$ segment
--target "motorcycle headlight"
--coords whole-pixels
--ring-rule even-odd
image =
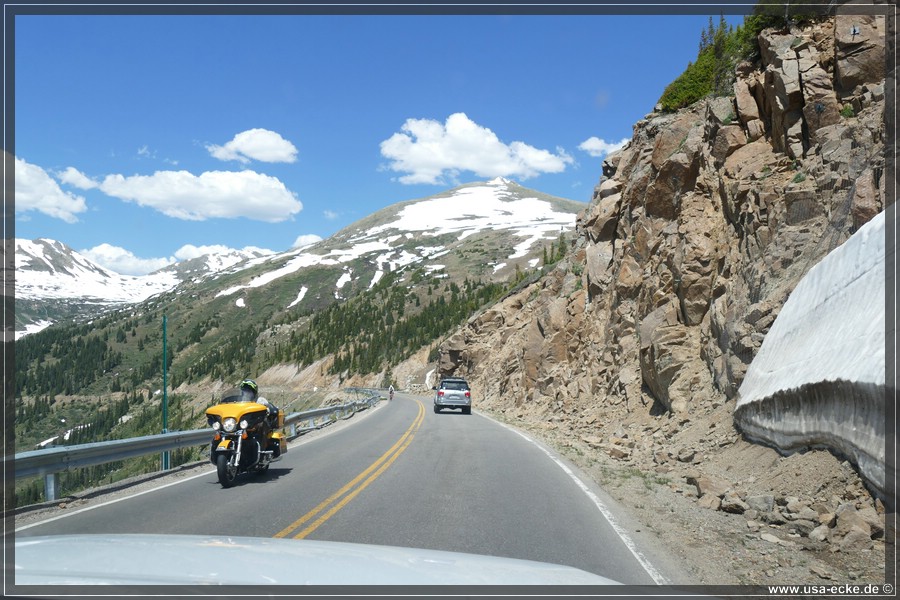
[[[244,419],[242,420],[241,420],[239,424],[241,429],[247,429],[249,426],[248,420]]]
[[[236,419],[230,417],[225,419],[223,427],[226,432],[233,432],[235,429],[237,424]]]
[[[221,428],[221,423],[217,421],[216,421],[212,424],[212,428],[216,431],[220,430]]]

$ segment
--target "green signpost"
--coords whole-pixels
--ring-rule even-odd
[[[162,365],[163,387],[162,391],[163,395],[162,402],[162,433],[168,433],[167,389],[167,340],[166,327],[167,319],[165,314],[163,317],[163,329],[162,333],[163,343],[162,358],[163,362]],[[162,470],[168,470],[170,467],[169,461],[170,457],[168,449],[162,453]]]

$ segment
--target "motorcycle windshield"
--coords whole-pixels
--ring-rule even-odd
[[[266,412],[266,407],[262,405],[253,403],[250,404],[238,402],[233,402],[229,403],[223,403],[211,407],[206,410],[207,416],[215,416],[222,420],[231,416],[239,421],[243,416],[251,413]]]
[[[225,392],[220,402],[221,403],[233,403],[242,402],[242,393],[240,389],[235,388]]]

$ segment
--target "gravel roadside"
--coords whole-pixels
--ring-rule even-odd
[[[773,449],[746,441],[731,427],[731,411],[726,404],[686,422],[664,415],[583,428],[570,420],[525,422],[502,415],[492,415],[505,422],[514,422],[571,461],[626,510],[689,575],[691,584],[720,586],[886,584],[886,524],[897,517],[869,492],[852,465],[824,450],[810,450],[783,457]]]

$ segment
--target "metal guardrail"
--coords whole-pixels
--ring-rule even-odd
[[[45,500],[56,500],[59,487],[58,473],[72,469],[91,466],[207,443],[212,439],[213,430],[209,428],[190,431],[181,431],[124,439],[67,446],[60,446],[19,453],[14,458],[16,479],[27,477],[44,476],[45,480],[44,492]],[[366,399],[290,414],[284,418],[284,428],[289,429],[288,436],[294,438],[307,432],[323,427],[374,405],[381,396],[375,391],[361,388],[350,388],[345,391],[366,395]],[[316,421],[324,417],[328,420]]]

